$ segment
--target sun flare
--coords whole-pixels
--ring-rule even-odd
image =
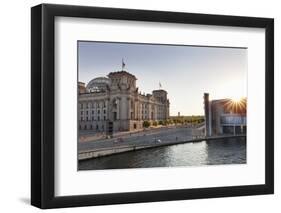
[[[241,102],[243,99],[243,97],[238,95],[234,95],[230,97],[231,101],[233,101],[235,103]]]
[[[246,109],[246,98],[239,96],[233,96],[229,99],[230,100],[225,103],[227,104],[225,104],[228,109],[231,110],[232,113],[235,113],[243,111]]]

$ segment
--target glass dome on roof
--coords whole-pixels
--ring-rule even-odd
[[[93,79],[87,84],[86,89],[90,92],[102,92],[106,90],[108,85],[109,85],[110,81],[110,79],[105,77],[98,77]]]

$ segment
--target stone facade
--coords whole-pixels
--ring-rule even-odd
[[[101,77],[91,80],[86,87],[80,86],[84,84],[79,81],[78,94],[79,92],[78,101],[78,108],[79,130],[91,130],[99,132],[106,131],[110,123],[113,125],[113,132],[122,131],[130,131],[143,128],[143,121],[154,121],[167,120],[169,117],[169,102],[166,91],[161,89],[152,91],[152,94],[141,94],[136,86],[136,77],[128,72],[121,70],[123,71],[112,72],[108,74],[108,77]]]

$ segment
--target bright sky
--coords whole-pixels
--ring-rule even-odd
[[[122,62],[123,57],[126,65],[124,69],[137,77],[137,86],[141,92],[150,93],[155,89],[159,89],[159,81],[168,94],[170,101],[170,115],[177,115],[179,111],[181,115],[203,115],[203,94],[206,92],[210,93],[210,99],[247,97],[247,49],[243,48],[229,48],[211,47],[189,46],[139,44],[100,42],[80,42],[78,44],[78,75],[79,81],[87,83],[92,79],[98,77],[105,76],[110,72],[121,70]]]

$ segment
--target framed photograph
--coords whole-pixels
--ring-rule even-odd
[[[31,204],[40,208],[52,208],[129,203],[268,194],[274,193],[274,20],[270,18],[244,17],[173,12],[43,4],[31,8],[31,108],[32,112],[31,121]]]

